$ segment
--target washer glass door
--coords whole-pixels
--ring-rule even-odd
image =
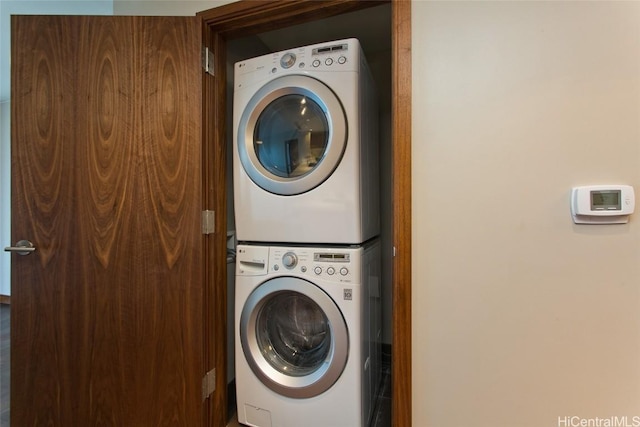
[[[342,373],[346,364],[348,353],[348,334],[345,321],[336,305],[328,295],[314,284],[305,280],[289,277],[281,277],[267,281],[254,290],[245,303],[241,317],[240,337],[245,357],[253,372],[268,387],[279,394],[296,398],[308,398],[322,393],[332,386]]]
[[[338,98],[326,85],[315,79],[307,76],[289,75],[272,80],[264,86],[252,97],[244,111],[239,124],[238,135],[238,152],[240,160],[249,177],[258,185],[267,191],[277,194],[288,195],[300,194],[315,188],[327,179],[339,164],[346,145],[347,127],[344,112]]]

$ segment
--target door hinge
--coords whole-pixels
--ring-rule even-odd
[[[208,235],[215,233],[215,211],[207,210],[202,211],[202,225],[201,223],[202,234]]]
[[[215,393],[216,385],[216,371],[217,370],[213,369],[207,372],[203,378],[202,387],[202,401],[206,400],[214,391]]]
[[[210,51],[208,47],[203,47],[202,50],[202,65],[205,72],[213,76],[215,75],[214,70],[214,56],[213,52]]]

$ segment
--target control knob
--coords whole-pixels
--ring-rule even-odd
[[[290,269],[294,268],[297,264],[298,259],[294,252],[288,252],[283,255],[282,262],[285,267],[289,269]]]
[[[295,64],[296,60],[296,55],[293,53],[285,53],[281,58],[280,63],[283,68],[287,69],[291,67]]]

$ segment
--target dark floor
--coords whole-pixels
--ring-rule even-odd
[[[9,427],[10,405],[9,379],[10,371],[10,306],[5,304],[0,304],[0,427]]]

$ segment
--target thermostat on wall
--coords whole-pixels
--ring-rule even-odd
[[[595,185],[593,186],[587,186],[573,187],[571,199],[571,210],[574,223],[579,224],[622,224],[629,222],[629,217],[634,211],[635,203],[634,190],[632,186],[626,185]]]

